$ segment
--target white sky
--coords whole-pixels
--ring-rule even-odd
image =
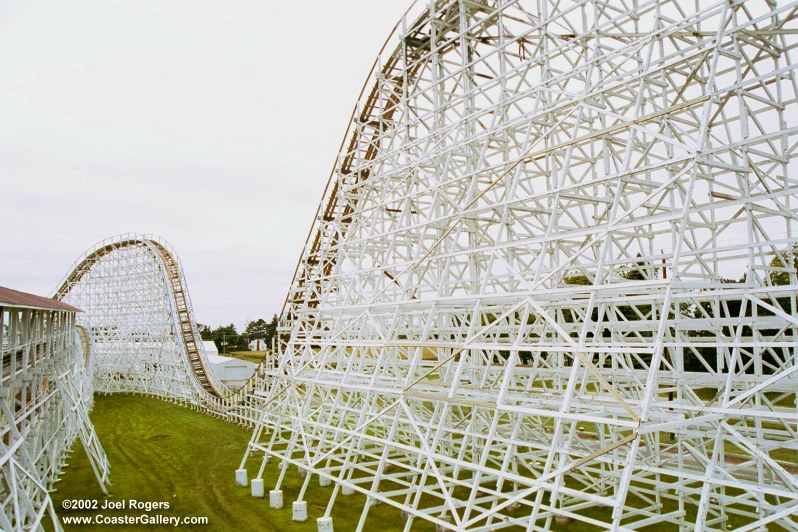
[[[371,2],[364,0],[277,2],[270,0],[5,0],[0,9],[0,285],[48,296],[75,259],[99,240],[124,232],[155,233],[171,242],[182,262],[198,321],[214,325],[233,322],[240,328],[249,320],[278,313],[360,87],[381,44],[410,2]]]

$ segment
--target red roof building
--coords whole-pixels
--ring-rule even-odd
[[[15,290],[0,286],[0,307],[19,307],[72,312],[81,312],[81,310],[65,303],[53,299]]]

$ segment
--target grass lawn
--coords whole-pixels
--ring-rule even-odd
[[[278,511],[269,508],[268,491],[273,488],[278,472],[274,463],[268,464],[265,476],[266,499],[251,498],[250,489],[235,486],[235,474],[250,437],[249,430],[155,398],[120,394],[96,397],[91,417],[110,462],[110,501],[135,500],[170,503],[169,510],[152,510],[149,515],[161,514],[167,516],[208,516],[209,524],[205,526],[180,526],[178,530],[263,531],[316,531],[316,518],[323,515],[332,487],[319,487],[317,479],[313,478],[306,494],[309,519],[304,523],[293,523],[291,506],[302,484],[295,468],[289,470],[283,483],[284,507]],[[59,517],[79,515],[140,515],[144,510],[66,511],[61,508],[63,499],[96,499],[101,507],[105,499],[94,477],[80,442],[76,440],[71,457],[53,496]],[[340,532],[355,529],[365,500],[363,495],[343,496],[339,493],[332,513],[335,529]],[[394,531],[403,529],[404,522],[395,508],[385,505],[370,508],[366,530]],[[175,528],[166,526],[96,525],[66,525],[64,530],[166,530]],[[248,462],[250,479],[255,475],[262,459],[256,458]],[[431,530],[419,522],[415,530]]]
[[[229,352],[225,354],[220,353],[220,355],[239,359],[258,364],[263,361],[266,351],[235,351],[233,352]]]
[[[267,466],[264,474],[266,499],[251,498],[249,488],[236,487],[235,474],[250,437],[249,430],[161,400],[142,396],[117,394],[97,397],[91,417],[110,461],[112,485],[107,499],[98,486],[79,440],[52,497],[60,517],[80,515],[129,516],[142,515],[143,510],[101,510],[67,511],[62,509],[62,500],[97,500],[101,507],[105,501],[130,501],[169,502],[168,510],[153,510],[148,514],[175,517],[208,516],[208,526],[180,526],[180,530],[219,530],[280,532],[285,531],[316,531],[316,518],[322,516],[333,487],[320,487],[316,478],[312,479],[305,498],[308,503],[308,522],[293,523],[291,506],[303,484],[295,467],[289,467],[282,486],[284,507],[278,511],[269,508],[268,491],[274,487],[279,471],[274,461]],[[356,528],[365,500],[363,495],[342,496],[339,492],[332,513],[335,530],[339,532],[350,531]],[[390,532],[403,530],[405,524],[396,508],[383,504],[371,508],[365,526],[368,531]],[[89,525],[65,525],[65,530],[168,530],[171,526]],[[583,523],[575,522],[564,526],[553,524],[552,531],[579,532],[598,529]],[[610,519],[611,508],[593,507],[582,511],[585,515],[603,520]],[[260,457],[248,460],[249,478],[254,477],[262,462]],[[433,531],[435,526],[417,519],[413,524],[413,531]],[[751,520],[730,515],[730,525],[737,527]],[[643,501],[630,495],[626,503],[638,508],[644,506]],[[676,510],[675,502],[664,500],[661,512]],[[393,482],[383,480],[382,490],[391,491]],[[694,517],[695,507],[687,506],[688,521]],[[645,529],[658,531],[668,529],[659,524]],[[569,479],[570,488],[580,489],[580,485]],[[467,498],[466,492],[457,495]],[[529,510],[519,509],[522,514]]]

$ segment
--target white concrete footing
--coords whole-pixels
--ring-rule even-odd
[[[292,520],[296,522],[303,522],[307,520],[307,501],[294,501],[292,507]]]
[[[332,517],[321,517],[317,519],[317,528],[318,532],[334,532],[333,526]]]
[[[342,495],[347,496],[354,494],[354,490],[351,486],[343,485],[341,489],[341,491]]]
[[[246,487],[248,483],[247,480],[247,469],[237,469],[236,472],[236,486]]]
[[[260,498],[264,497],[264,490],[263,479],[253,479],[251,482],[251,496]]]
[[[436,529],[435,527],[436,532],[450,532],[450,531],[454,530],[454,526],[445,526],[441,524],[436,524]],[[450,518],[444,518],[445,521],[450,522]]]
[[[269,493],[270,507],[274,509],[279,509],[283,507],[283,494],[282,490],[271,490]]]
[[[448,515],[444,515],[440,517],[447,525],[441,524],[436,524],[435,531],[438,532],[449,532],[455,530],[455,525],[448,525],[448,524],[452,523],[452,518]]]
[[[331,479],[325,476],[319,475],[319,485],[322,487],[329,486],[331,483]]]

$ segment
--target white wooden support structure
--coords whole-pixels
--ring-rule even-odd
[[[795,75],[798,32],[795,2],[650,0],[450,0],[416,3],[401,20],[378,58],[358,101],[306,243],[281,316],[274,362],[256,393],[263,411],[241,465],[271,458],[368,497],[357,530],[368,530],[369,509],[377,502],[393,506],[411,531],[421,519],[446,530],[547,529],[572,520],[606,529],[635,529],[655,523],[684,530],[798,528],[798,360],[797,206],[798,82]],[[285,469],[275,478],[263,477],[268,489],[279,489]],[[334,516],[337,490],[333,488],[327,514]]]
[[[108,484],[109,465],[88,415],[93,399],[89,364],[91,341],[87,331],[76,326],[76,308],[50,299],[0,287],[0,357],[3,363],[0,378],[0,529],[8,531],[47,530],[62,530],[61,525],[49,494],[64,465],[65,457],[78,437],[81,441],[103,492]]]

